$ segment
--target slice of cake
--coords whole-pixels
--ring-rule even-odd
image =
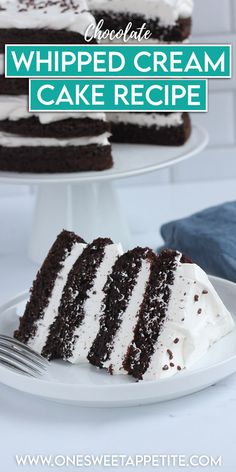
[[[169,377],[184,369],[189,367],[204,356],[210,347],[233,329],[234,323],[231,316],[215,291],[207,276],[197,265],[193,264],[181,254],[173,251],[165,251],[159,256],[155,256],[149,252],[143,252],[144,262],[140,267],[140,253],[136,250],[124,255],[119,260],[114,268],[105,301],[106,306],[102,320],[100,331],[90,351],[88,358],[93,365],[102,368],[107,368],[109,372],[115,374],[127,372],[138,380],[154,380]],[[130,292],[127,291],[125,280],[129,280]],[[124,264],[127,259],[127,265],[118,267],[122,260]],[[129,267],[128,260],[133,256],[134,258]],[[110,302],[113,297],[117,299],[116,304]],[[118,294],[117,298],[113,295]]]
[[[72,233],[63,231],[58,237],[38,274],[31,291],[31,296],[26,308],[24,315],[21,320],[19,328],[14,334],[17,339],[27,344],[36,351],[51,359],[55,358],[64,359],[74,363],[86,361],[89,350],[99,330],[101,313],[103,308],[104,288],[113,266],[116,260],[122,252],[121,246],[112,243],[110,239],[99,238],[89,245],[85,244],[83,240]]]
[[[145,22],[147,28],[151,33],[151,38],[143,41],[136,44],[176,43],[180,43],[187,40],[191,32],[193,5],[193,0],[88,0],[88,3],[97,21],[103,20],[102,29],[116,32],[120,30],[125,31],[127,26],[131,21],[132,25],[131,30],[138,31]],[[107,115],[111,124],[112,136],[112,141],[120,143],[148,144],[157,145],[179,146],[185,144],[189,138],[191,133],[191,122],[188,113],[146,113],[124,112],[122,113],[110,113]],[[124,34],[120,40],[115,40],[116,43],[127,44],[124,39]],[[135,41],[131,40],[127,43],[133,45]]]
[[[105,369],[111,374],[128,374],[138,380],[157,380],[172,376],[191,366],[204,356],[212,345],[234,329],[233,319],[216,292],[205,272],[179,252],[167,250],[157,256],[151,249],[138,247],[123,254],[120,244],[115,244],[109,239],[99,238],[87,245],[81,238],[70,232],[64,230],[58,237],[40,270],[33,285],[30,298],[18,329],[14,334],[16,338],[51,360],[60,359],[76,364],[89,361],[94,366]]]
[[[5,79],[2,75],[4,71],[4,45],[8,43],[45,44],[85,44],[84,34],[90,24],[95,24],[95,19],[88,10],[86,0],[6,0],[1,4],[0,13],[0,171],[8,171],[34,173],[56,173],[86,171],[101,171],[111,168],[113,164],[109,139],[110,135],[110,126],[103,113],[38,113],[33,114],[28,112],[28,81],[24,79]]]

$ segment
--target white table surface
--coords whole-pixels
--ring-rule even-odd
[[[236,375],[203,392],[181,399],[162,404],[136,408],[99,410],[100,409],[87,409],[51,403],[22,394],[0,385],[0,470],[10,472],[18,470],[14,458],[16,454],[128,454],[132,455],[139,454],[205,454],[217,457],[222,454],[224,465],[220,470],[232,472],[236,471],[236,435],[235,431],[236,409]],[[221,182],[152,187],[123,187],[119,190],[120,200],[129,219],[135,242],[156,247],[161,241],[157,228],[163,223],[186,215],[209,206],[228,200],[236,200],[236,181]],[[0,303],[29,287],[37,267],[27,259],[27,245],[34,201],[34,197],[27,195],[0,197]],[[51,470],[51,467],[24,467],[23,470]],[[195,470],[216,470],[205,468],[195,468]],[[75,470],[75,468],[67,467],[60,470]],[[184,470],[181,468],[168,468],[168,470]],[[144,470],[155,470],[149,466]]]

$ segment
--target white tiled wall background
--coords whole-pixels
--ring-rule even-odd
[[[210,80],[209,108],[209,113],[194,114],[193,121],[198,123],[205,127],[208,131],[210,136],[210,143],[207,149],[200,155],[170,169],[148,175],[120,181],[116,184],[122,186],[143,184],[143,185],[160,183],[177,182],[185,182],[207,180],[229,179],[236,178],[236,75],[233,74],[233,80]],[[233,44],[234,51],[236,51],[236,0],[195,0],[195,8],[193,21],[194,25],[192,43],[228,43]],[[15,187],[0,186],[0,195],[8,193],[15,192]],[[18,187],[17,193],[27,189]]]

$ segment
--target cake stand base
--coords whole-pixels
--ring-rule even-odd
[[[98,237],[109,237],[115,241],[122,241],[124,248],[129,249],[131,246],[131,236],[123,214],[120,209],[118,199],[114,188],[112,182],[94,183],[66,184],[44,185],[39,186],[37,192],[37,197],[30,241],[29,252],[30,259],[37,263],[42,261],[51,245],[62,229],[74,231],[81,236],[84,240],[89,242]]]

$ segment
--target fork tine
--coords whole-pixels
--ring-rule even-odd
[[[19,363],[9,360],[6,356],[6,358],[0,356],[0,364],[4,365],[4,366],[9,368],[22,374],[27,375],[31,377],[38,378],[40,374],[37,373],[32,370],[29,369],[24,367],[23,365],[19,365]]]
[[[8,341],[2,340],[0,340],[0,349],[2,348],[19,355],[24,356],[25,359],[27,359],[32,362],[40,368],[46,370],[48,366],[48,361],[45,362],[44,358],[40,359],[40,358],[34,356],[31,352],[27,350],[27,351],[21,349]]]
[[[20,355],[10,351],[7,349],[0,348],[0,359],[3,359],[8,361],[12,363],[14,363],[14,365],[19,364],[21,368],[22,367],[34,372],[34,373],[39,375],[42,374],[42,369],[41,369],[36,366],[31,362],[26,360]]]
[[[17,339],[4,335],[1,334],[0,337],[0,341],[5,341],[6,343],[10,343],[15,348],[17,347],[22,350],[29,353],[33,356],[34,356],[42,363],[47,366],[49,365],[49,363],[46,359],[36,352],[26,345],[17,340]]]

